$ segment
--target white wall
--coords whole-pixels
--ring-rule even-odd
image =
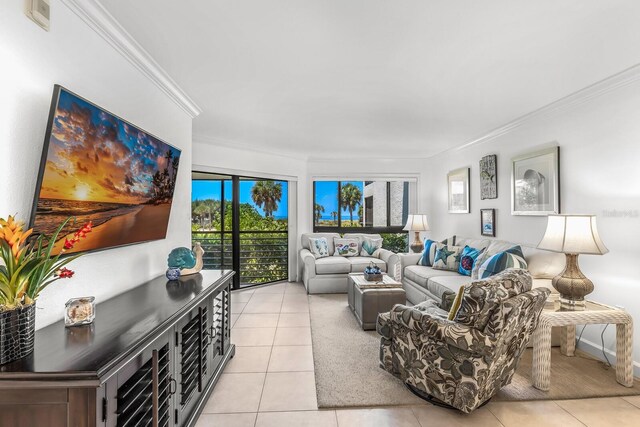
[[[162,273],[166,267],[166,256],[173,247],[190,245],[190,210],[191,118],[148,79],[59,1],[51,0],[51,30],[46,32],[38,27],[23,14],[23,1],[1,0],[0,20],[0,80],[4,83],[0,105],[0,182],[2,186],[0,198],[0,216],[18,213],[19,217],[27,219],[31,209],[53,87],[58,83],[148,131],[182,150],[181,167],[179,171],[167,239],[159,241],[87,254],[70,265],[77,274],[71,279],[58,281],[43,292],[37,303],[38,309],[36,326],[40,328],[63,317],[64,303],[71,297],[94,295],[99,302],[120,293]]]
[[[480,236],[480,208],[496,208],[497,239],[537,244],[545,231],[546,218],[514,216],[510,212],[510,170],[512,157],[555,143],[560,145],[562,213],[580,213],[597,214],[599,233],[611,252],[603,256],[580,256],[580,262],[583,272],[594,281],[595,289],[590,298],[607,304],[624,306],[636,320],[640,322],[640,278],[637,259],[640,248],[640,186],[636,183],[640,166],[640,82],[607,93],[549,117],[530,120],[525,126],[485,143],[445,153],[429,159],[426,168],[428,186],[427,201],[430,225],[436,238],[443,238],[449,235]],[[466,166],[471,166],[471,214],[447,214],[447,171]],[[479,163],[481,157],[488,154],[498,154],[498,200],[480,200]],[[599,347],[601,326],[596,325],[587,327],[583,338]],[[609,327],[605,340],[607,348],[615,351],[615,327]],[[640,361],[640,328],[636,328],[634,339],[634,360]],[[611,215],[609,211],[619,211],[618,216]]]

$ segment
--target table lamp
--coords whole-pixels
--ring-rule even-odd
[[[405,227],[402,229],[405,231],[415,231],[414,240],[410,246],[411,250],[415,253],[420,253],[424,248],[423,242],[420,239],[420,231],[429,231],[429,228],[427,220],[427,216],[424,214],[409,214],[407,220]]]
[[[593,291],[595,285],[580,270],[578,263],[578,254],[586,254],[603,255],[608,251],[599,236],[596,225],[596,215],[549,215],[545,234],[537,248],[566,254],[566,265],[564,271],[552,279],[552,285],[560,294],[561,307],[574,310],[585,310],[585,296]]]

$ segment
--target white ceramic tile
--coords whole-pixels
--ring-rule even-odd
[[[583,426],[583,424],[574,417],[552,401],[529,401],[525,402],[491,402],[485,407],[492,412],[505,427],[536,427],[540,426],[551,427],[572,427]]]
[[[239,314],[231,314],[230,317],[230,324],[231,328],[233,328],[236,322],[240,316]]]
[[[285,295],[296,294],[301,294],[306,295],[307,293],[306,289],[302,283],[288,283],[285,289]]]
[[[278,327],[310,327],[310,319],[308,313],[281,313],[279,318]]]
[[[640,408],[640,396],[624,396],[623,399],[628,402],[639,408]]]
[[[362,427],[366,426],[385,427],[421,427],[411,408],[405,407],[397,407],[393,408],[354,409],[342,410],[336,410],[336,413],[339,427]],[[437,424],[432,425],[437,427]]]
[[[231,332],[231,342],[237,346],[272,346],[273,344],[276,328],[234,328]]]
[[[285,296],[285,294],[279,293],[260,293],[253,295],[250,301],[251,302],[282,302]]]
[[[613,397],[613,398],[584,399],[580,400],[557,401],[556,403],[584,424],[590,427],[603,427],[607,426],[624,427],[635,427],[640,426],[640,409],[622,398]]]
[[[285,412],[263,412],[259,413],[256,422],[255,427],[337,427],[337,423],[335,411],[331,410],[324,410],[322,411],[307,411]]]
[[[287,283],[277,283],[279,284],[268,285],[264,285],[256,288],[255,290],[255,294],[270,293],[279,294],[283,294],[285,290],[286,284]]]
[[[271,347],[266,346],[244,347],[236,346],[236,351],[234,357],[229,362],[225,368],[224,373],[262,373],[266,372],[269,364],[271,351]]]
[[[195,426],[197,427],[254,427],[257,414],[255,413],[218,414],[202,414],[199,418]]]
[[[243,313],[238,319],[234,325],[234,328],[259,328],[276,327],[278,323],[279,314],[275,313],[265,314],[247,313]]]
[[[283,372],[281,373],[267,373],[267,375],[260,405],[259,412],[313,410],[317,409],[317,405],[314,372]]]
[[[274,342],[274,346],[277,346],[312,345],[311,330],[309,327],[286,327],[282,328],[277,328]]]
[[[502,427],[502,425],[496,417],[487,409],[483,407],[476,410],[469,414],[464,413],[427,404],[427,405],[411,407],[415,415],[422,427],[431,426],[464,427],[468,426],[477,427]]]
[[[221,375],[220,379],[204,408],[202,413],[228,413],[251,412],[257,412],[261,398],[263,386],[265,379],[265,373],[226,373]]]
[[[282,306],[281,313],[309,313],[309,305],[308,300],[306,295],[289,295],[285,294]]]
[[[234,314],[238,314],[242,313],[243,310],[247,304],[248,303],[240,302],[231,302],[230,306],[231,308],[231,313]]]
[[[245,303],[249,301],[252,296],[254,292],[255,291],[240,291],[238,292],[232,292],[231,295],[231,299],[230,299],[232,303],[237,302],[243,302]]]
[[[313,371],[314,369],[313,355],[311,346],[274,346],[272,349],[271,355],[268,367],[268,372],[284,372],[307,371]]]
[[[255,302],[253,298],[246,304],[244,308],[243,313],[280,313],[282,302],[268,301],[262,301],[256,300]]]

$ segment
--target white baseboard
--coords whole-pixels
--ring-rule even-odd
[[[593,356],[600,360],[605,361],[602,352],[602,347],[601,343],[594,343],[590,341],[583,338],[577,346],[577,348],[588,353]],[[613,351],[605,348],[605,352],[611,364],[615,367],[616,363],[616,353]],[[633,363],[634,377],[640,378],[640,362],[634,360]]]

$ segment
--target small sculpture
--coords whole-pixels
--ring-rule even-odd
[[[166,272],[166,277],[170,280],[176,280],[180,277],[197,273],[201,271],[203,267],[203,259],[204,251],[198,241],[194,245],[193,250],[183,247],[176,248],[172,250],[168,257],[168,268]]]

